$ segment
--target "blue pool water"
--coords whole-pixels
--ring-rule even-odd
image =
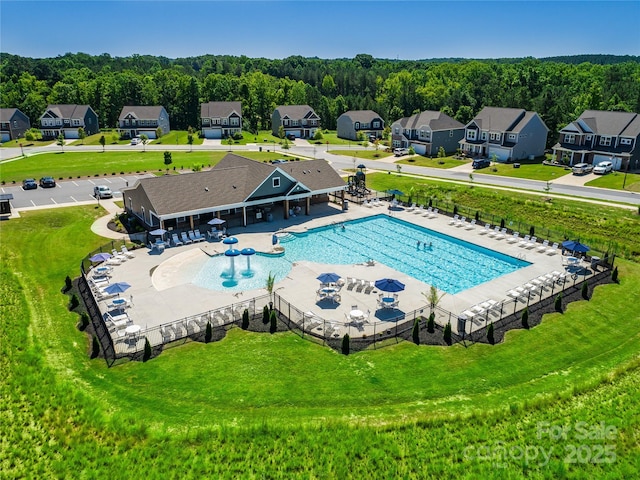
[[[345,223],[343,229],[340,224],[317,228],[301,234],[289,234],[280,241],[285,250],[284,256],[253,255],[250,259],[254,276],[243,278],[242,271],[246,271],[246,257],[235,257],[235,276],[233,280],[229,278],[229,257],[213,257],[207,262],[194,281],[197,285],[218,290],[247,290],[265,287],[267,273],[272,272],[278,282],[287,275],[293,262],[304,260],[329,264],[349,264],[360,263],[372,259],[448,293],[454,294],[527,266],[529,262],[512,257],[385,215],[379,215]],[[418,240],[422,245],[417,247]]]

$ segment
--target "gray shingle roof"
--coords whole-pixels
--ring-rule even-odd
[[[485,107],[470,121],[477,124],[480,129],[502,132],[513,130],[518,120],[527,112],[523,109],[496,107]]]
[[[53,104],[47,106],[45,113],[48,111],[52,112],[60,118],[64,119],[79,118],[84,118],[86,114],[90,107],[89,105],[61,104]]]
[[[242,111],[241,102],[237,101],[214,101],[201,104],[201,118],[224,118],[229,117],[234,111],[237,115],[242,116]]]
[[[379,118],[381,119],[380,115],[375,112],[371,110],[350,110],[339,116],[342,117],[346,117],[350,118],[354,122],[362,122],[369,123],[373,120]]]
[[[624,136],[637,137],[640,133],[640,121],[636,113],[609,111],[587,110],[580,115],[579,120],[583,121],[590,127],[594,134],[610,136],[616,136],[620,135]]]
[[[442,112],[438,111],[424,111],[408,117],[405,117],[398,120],[403,128],[404,129],[418,129],[422,126],[428,126],[433,131],[457,129],[464,128],[463,124],[454,119]]]
[[[288,117],[291,119],[298,119],[307,118],[313,113],[315,113],[312,108],[308,105],[287,105],[285,106],[279,106],[275,109],[280,113],[280,118]]]
[[[9,122],[12,118],[15,113],[18,109],[16,108],[0,108],[0,122]]]
[[[119,118],[119,120],[123,120],[129,113],[133,114],[135,118],[140,119],[158,119],[163,109],[163,106],[124,106],[121,111]]]

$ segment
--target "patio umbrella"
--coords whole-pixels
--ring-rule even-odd
[[[159,228],[149,232],[150,235],[159,236],[161,236],[168,232],[167,231],[167,230],[160,228]]]
[[[366,166],[367,165],[361,164],[356,167],[362,169],[366,168]]]
[[[131,287],[130,283],[124,282],[116,282],[112,284],[111,284],[104,288],[105,293],[113,294],[117,293],[118,294],[122,293]]]
[[[387,190],[386,193],[393,195],[399,196],[403,196],[404,194],[405,193],[401,191],[396,189],[390,189],[392,190]]]
[[[94,255],[88,259],[92,262],[100,262],[108,260],[112,257],[112,255],[108,253],[99,253]]]
[[[591,249],[587,246],[579,242],[580,241],[567,240],[562,243],[562,247],[567,250],[574,252],[584,253],[590,250]]]
[[[394,279],[385,278],[375,281],[375,287],[381,291],[390,292],[397,292],[401,291],[405,289],[405,285],[399,281]]]
[[[338,275],[334,273],[321,273],[317,278],[320,282],[324,284],[333,283],[337,282],[341,277]]]
[[[238,243],[238,239],[234,237],[226,237],[223,241],[224,244],[229,245],[229,250],[233,249],[231,245]]]
[[[213,225],[215,226],[220,225],[226,223],[226,221],[222,219],[216,217],[206,223],[210,224],[208,225]]]

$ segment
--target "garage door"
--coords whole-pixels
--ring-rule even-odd
[[[506,162],[509,157],[510,153],[510,150],[506,149],[493,147],[489,147],[489,151],[488,156],[491,159],[494,154],[497,156],[497,160],[501,162]]]
[[[204,129],[204,135],[206,139],[221,139],[221,130],[219,129]]]
[[[594,155],[593,164],[594,166],[599,164],[600,162],[607,161],[611,161],[613,164],[613,169],[616,170],[620,170],[622,159],[605,155]]]
[[[412,146],[416,154],[422,155],[426,155],[426,145],[420,144],[412,144]]]
[[[0,140],[1,142],[5,142],[10,141],[10,135],[7,133],[3,133]]]

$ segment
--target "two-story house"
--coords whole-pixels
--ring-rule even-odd
[[[19,138],[24,137],[26,131],[31,128],[30,119],[22,112],[16,108],[0,108],[0,142],[5,142]]]
[[[404,117],[397,120],[391,125],[392,141],[393,148],[407,148],[412,147],[417,154],[429,156],[436,156],[441,146],[448,153],[454,152],[458,147],[458,143],[464,134],[464,125],[442,112],[436,111],[424,111],[408,117]]]
[[[316,132],[320,127],[320,118],[310,106],[306,105],[290,105],[286,106],[278,106],[272,114],[272,134],[279,137],[279,130],[281,125],[284,128],[285,136],[299,138],[313,138]]]
[[[604,160],[611,161],[615,170],[624,170],[630,168],[638,171],[640,160],[640,149],[638,143],[640,136],[640,115],[636,113],[609,111],[586,110],[577,119],[560,130],[559,141],[553,148],[554,159],[568,161],[570,166],[576,163],[588,163],[596,165]]]
[[[367,141],[373,137],[377,138],[381,138],[384,130],[384,120],[375,112],[371,110],[350,110],[339,116],[337,120],[337,137],[354,141],[358,140],[358,134],[361,133]]]
[[[535,112],[527,111],[523,109],[494,107],[484,107],[465,127],[465,136],[459,143],[462,150],[469,155],[490,158],[495,157],[500,162],[522,160],[527,158],[532,159],[543,155],[549,130],[539,115]]]
[[[242,109],[241,102],[237,101],[213,101],[201,104],[201,127],[204,138],[209,139],[220,139],[230,137],[237,133],[242,133]]]
[[[164,107],[160,106],[124,106],[121,111],[119,118],[119,127],[122,133],[130,138],[144,134],[150,139],[156,139],[158,130],[161,136],[170,132],[170,125],[168,113]]]
[[[41,131],[43,138],[56,138],[62,133],[65,139],[79,139],[78,129],[83,128],[86,135],[92,135],[99,132],[98,117],[95,111],[88,105],[81,105],[70,104],[66,105],[48,105],[46,110],[39,120]]]

